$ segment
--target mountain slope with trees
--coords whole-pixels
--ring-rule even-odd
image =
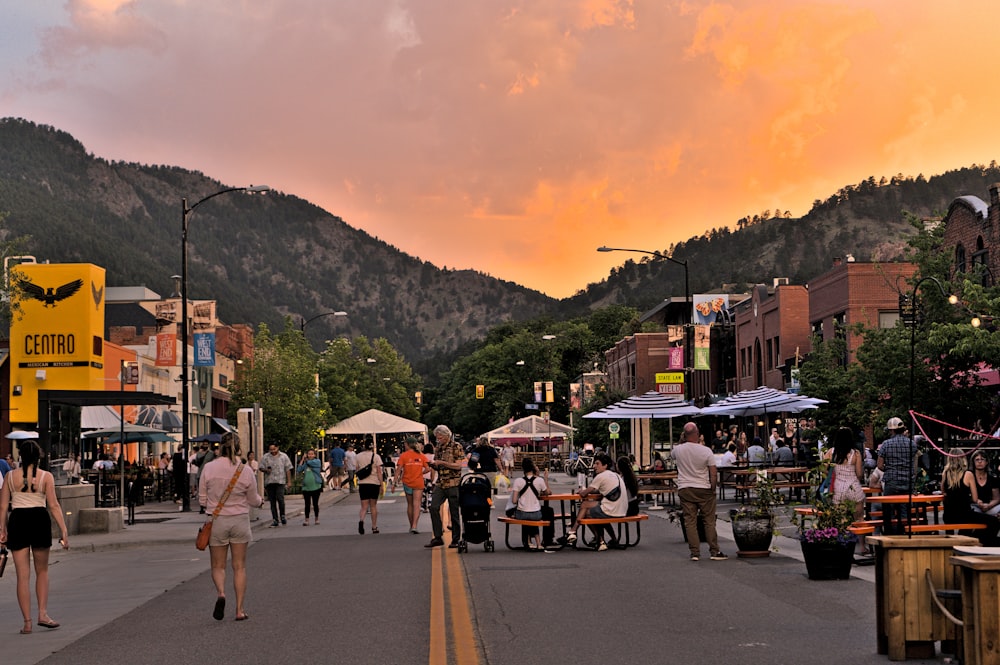
[[[305,332],[315,348],[334,336],[385,338],[422,374],[433,374],[450,366],[453,359],[478,347],[492,328],[505,322],[574,319],[613,303],[646,310],[667,297],[684,293],[684,270],[678,265],[646,256],[637,261],[622,253],[622,265],[572,297],[559,301],[527,288],[474,271],[438,268],[346,224],[339,218],[296,196],[275,192],[262,197],[228,194],[199,207],[189,218],[189,294],[194,299],[217,299],[221,318],[228,322],[265,323],[273,330],[283,330],[286,315],[296,322],[330,311],[346,310],[350,317],[322,317],[310,323]],[[191,203],[228,186],[198,173],[174,167],[111,162],[88,153],[82,144],[64,131],[19,119],[0,119],[0,213],[8,213],[0,229],[0,240],[29,235],[24,250],[44,261],[89,262],[106,267],[110,286],[142,284],[166,296],[173,290],[172,276],[180,271],[180,201],[186,196]],[[814,203],[809,213],[798,219],[777,207],[719,227],[666,248],[646,247],[688,262],[692,292],[715,292],[725,283],[738,290],[781,276],[800,284],[828,270],[834,257],[851,254],[859,260],[894,260],[903,256],[914,231],[903,212],[922,217],[940,216],[955,197],[970,193],[985,199],[989,185],[1000,180],[1000,168],[994,162],[929,177],[869,178]],[[641,240],[622,238],[622,246],[642,246]]]

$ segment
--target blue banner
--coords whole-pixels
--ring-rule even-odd
[[[196,367],[215,367],[215,333],[194,333],[193,337],[194,351],[194,358],[193,365]]]

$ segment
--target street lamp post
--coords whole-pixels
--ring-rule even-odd
[[[689,268],[687,260],[682,261],[656,251],[636,249],[616,248],[602,246],[597,248],[597,252],[613,252],[617,251],[639,253],[645,254],[659,258],[665,259],[684,268],[685,299],[687,307],[687,317],[693,317],[692,297],[689,284]],[[685,325],[685,333],[684,368],[687,396],[689,400],[693,399],[693,333],[692,322],[690,318]]]
[[[919,317],[919,304],[917,300],[917,293],[921,286],[928,281],[934,283],[943,297],[947,298],[950,304],[955,305],[958,301],[957,296],[947,294],[942,284],[936,277],[928,275],[923,277],[915,283],[909,294],[900,294],[899,299],[900,316],[904,324],[910,326],[910,355],[908,401],[908,411],[911,422],[911,441],[916,433],[916,419],[914,413],[915,364],[915,332]],[[912,504],[914,473],[915,469],[910,468],[908,485],[909,497],[907,507],[907,524],[909,525],[912,515],[913,508]],[[908,534],[912,537],[912,533],[908,530]],[[912,463],[916,464],[916,457]]]
[[[300,330],[304,332],[306,325],[317,319],[328,316],[343,317],[347,317],[347,312],[343,311],[331,311],[316,315],[307,319],[303,317],[300,320]]]
[[[188,449],[190,405],[189,386],[188,327],[187,313],[188,309],[188,279],[187,275],[188,257],[188,241],[189,215],[202,204],[218,196],[233,192],[265,193],[271,189],[264,185],[251,185],[244,187],[227,188],[209,195],[188,206],[187,198],[182,198],[182,248],[181,293],[181,312],[180,317],[182,350],[181,361],[182,407],[182,434],[181,445],[186,457]],[[178,491],[182,498],[182,512],[190,511],[190,501],[188,488],[180,488]]]

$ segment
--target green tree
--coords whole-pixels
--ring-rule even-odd
[[[420,380],[409,365],[387,340],[380,338],[371,341],[362,335],[351,340],[342,337],[328,341],[325,349],[320,355],[318,367],[320,388],[328,405],[329,425],[372,408],[414,420],[420,416],[413,397],[420,386]]]
[[[284,451],[292,451],[314,444],[326,417],[326,403],[317,393],[315,376],[317,355],[310,347],[301,331],[293,325],[290,318],[286,318],[285,329],[275,336],[265,324],[261,324],[255,336],[253,361],[230,387],[232,395],[229,417],[235,422],[236,409],[251,407],[256,402],[262,406],[264,417],[264,436],[267,443],[276,442]]]

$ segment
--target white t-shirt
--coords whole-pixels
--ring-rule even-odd
[[[597,490],[605,497],[617,488],[621,489],[619,499],[614,502],[607,498],[601,498],[601,510],[610,517],[624,517],[628,509],[628,494],[624,482],[618,474],[608,469],[595,476],[591,484]]]
[[[689,488],[696,488],[711,489],[711,482],[709,468],[716,466],[715,456],[710,449],[706,446],[695,443],[686,442],[681,444],[674,446],[672,454],[675,461],[678,473],[677,484],[678,489]]]
[[[515,507],[524,512],[535,512],[541,510],[541,502],[537,496],[528,488],[526,479],[522,476],[514,480],[511,491],[511,501],[516,494],[517,498]],[[543,477],[533,476],[532,487],[540,494],[549,489]]]

